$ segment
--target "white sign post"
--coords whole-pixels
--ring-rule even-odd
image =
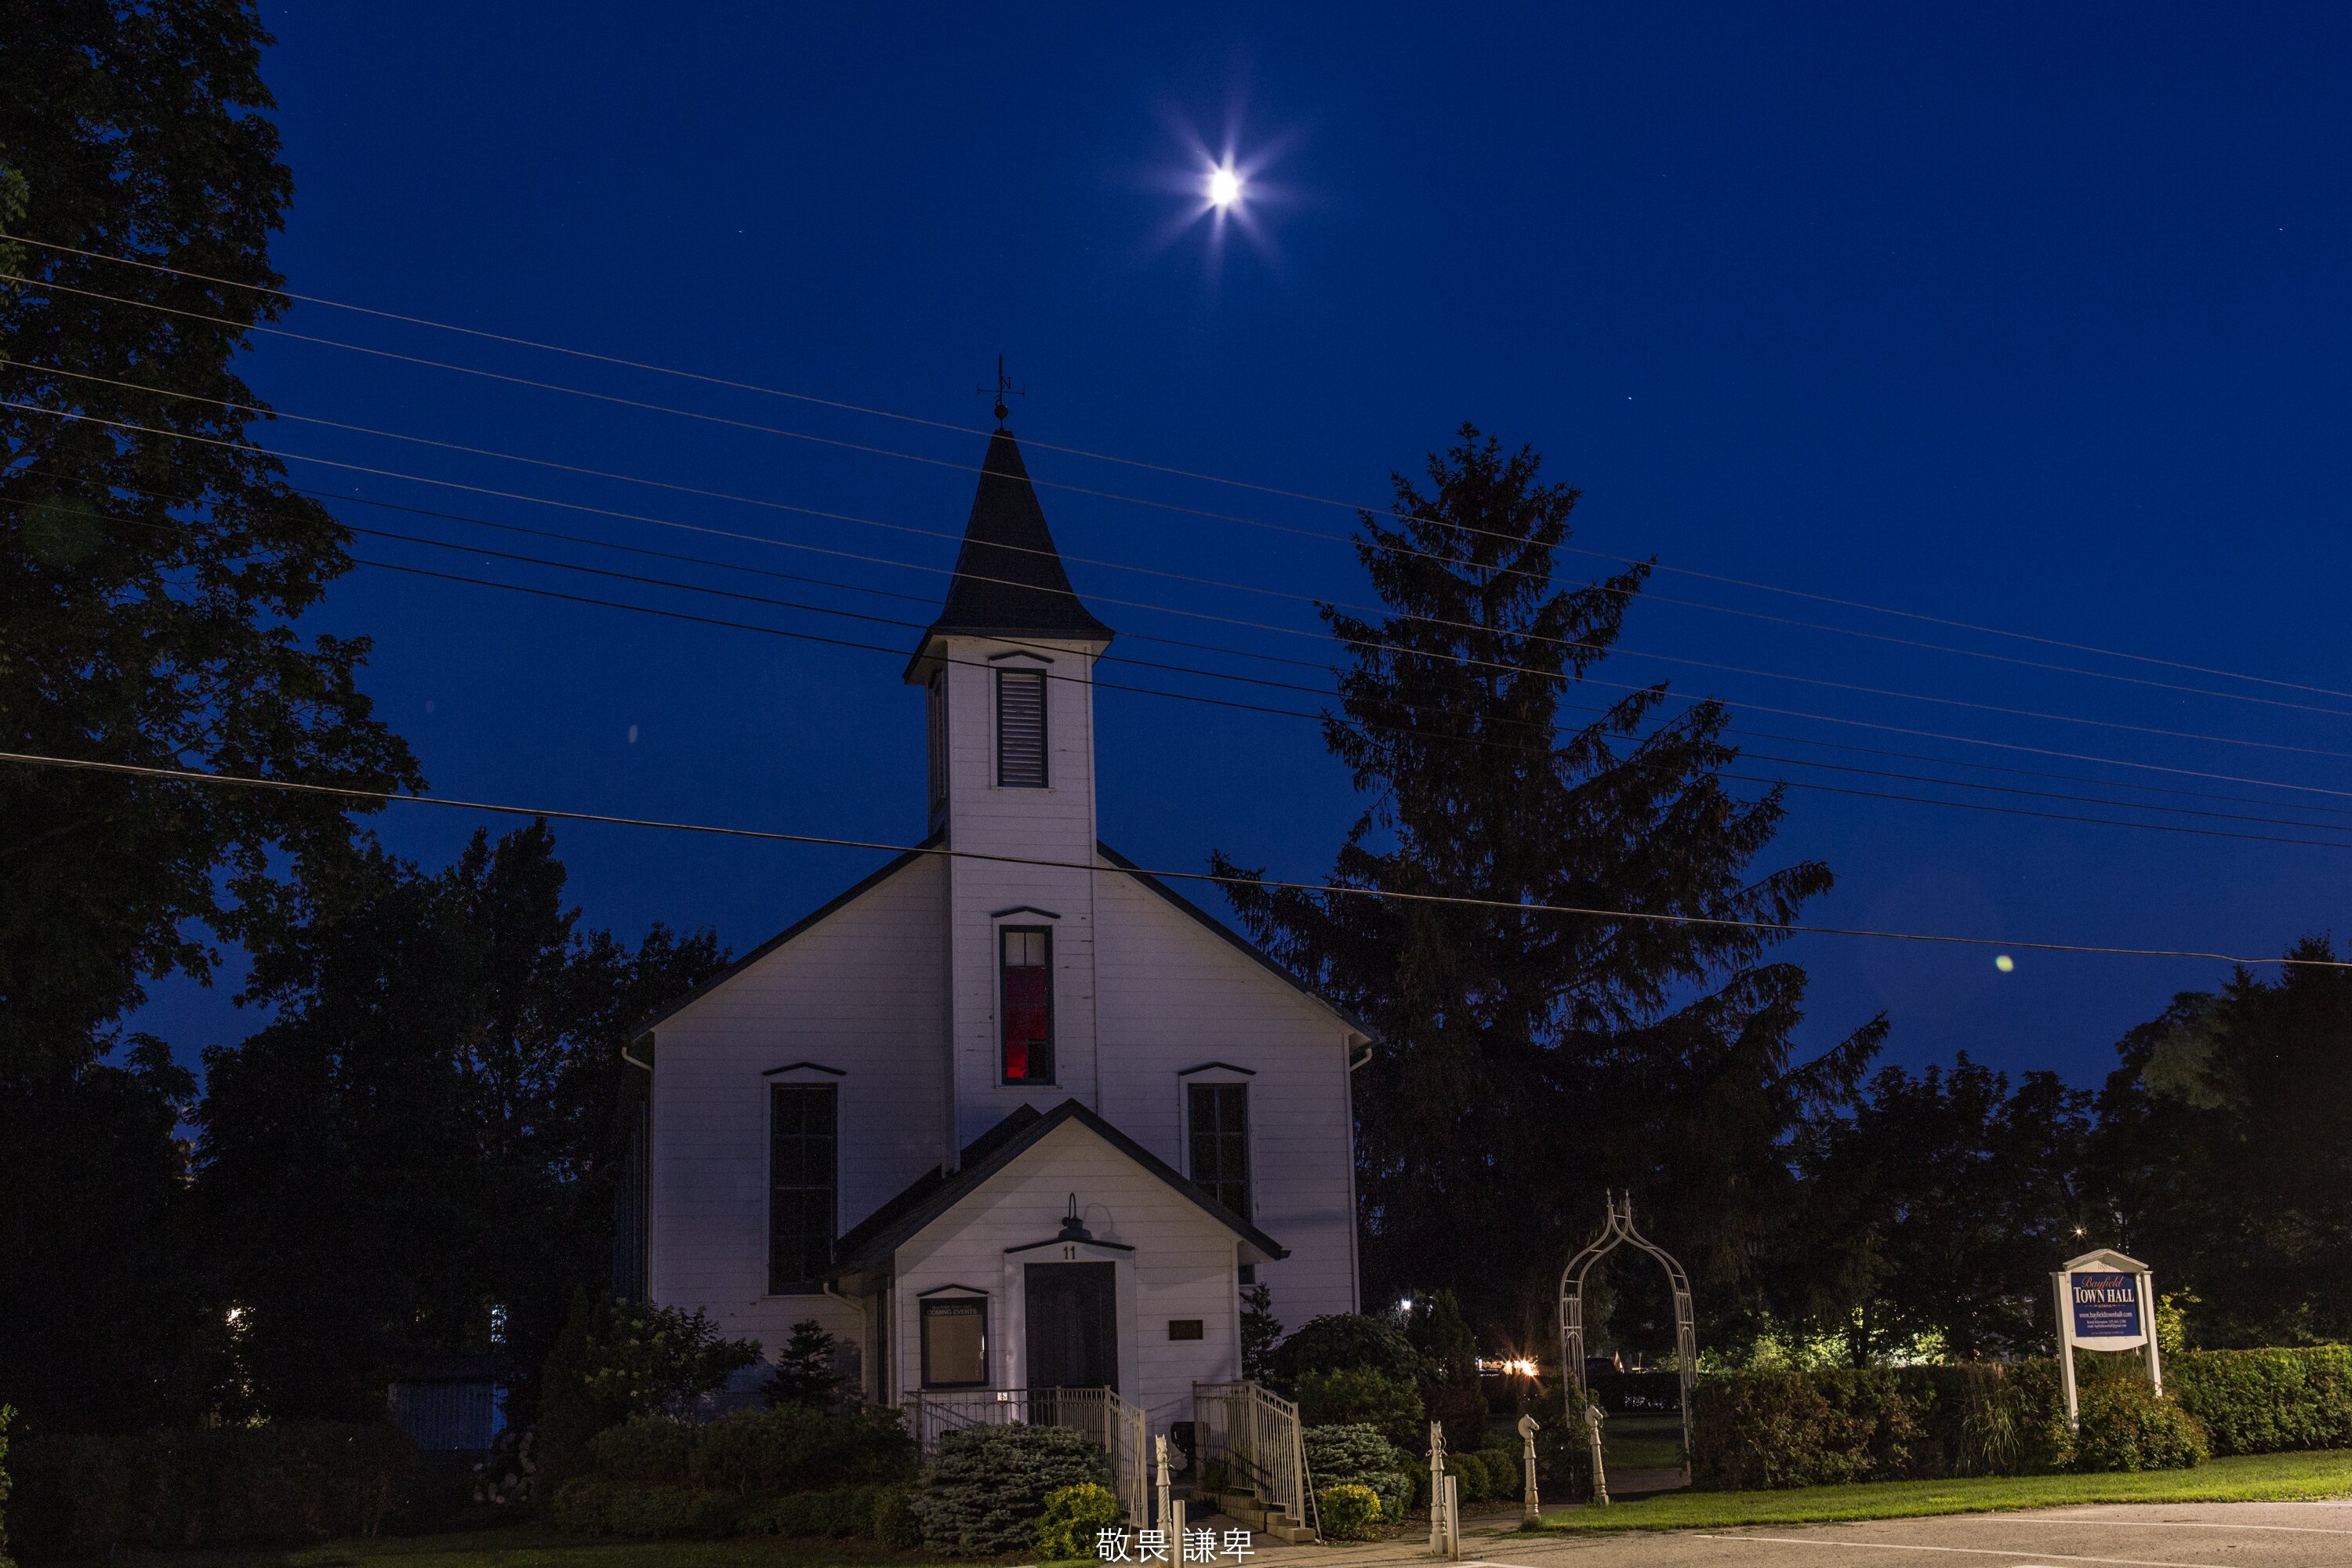
[[[2107,1352],[2144,1349],[2149,1379],[2156,1393],[2162,1393],[2160,1356],[2155,1331],[2155,1303],[2151,1271],[2147,1265],[2113,1250],[2100,1249],[2067,1261],[2052,1278],[2058,1321],[2058,1361],[2069,1426],[2079,1428],[2078,1395],[2072,1354],[2076,1347]]]

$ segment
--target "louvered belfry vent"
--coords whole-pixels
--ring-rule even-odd
[[[997,686],[997,784],[1003,787],[1045,788],[1048,784],[1045,742],[1045,679],[1043,671],[1022,669],[1000,669],[995,672]]]

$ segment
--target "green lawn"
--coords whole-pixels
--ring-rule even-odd
[[[562,1535],[525,1525],[479,1532],[341,1541],[312,1548],[247,1552],[129,1552],[107,1560],[118,1568],[834,1568],[837,1565],[887,1565],[890,1568],[929,1568],[934,1561],[920,1553],[897,1552],[858,1542],[753,1538],[715,1541],[601,1541]],[[973,1568],[967,1561],[952,1568]]]
[[[2218,1458],[2189,1470],[2086,1475],[2061,1475],[1846,1485],[1769,1491],[1669,1493],[1604,1508],[1582,1507],[1547,1511],[1539,1527],[1547,1531],[1661,1530],[1884,1519],[2092,1503],[2266,1501],[2352,1497],[2352,1449]]]

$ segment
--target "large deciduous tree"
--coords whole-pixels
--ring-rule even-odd
[[[370,848],[357,875],[308,891],[298,922],[256,955],[253,991],[277,1006],[278,1018],[236,1048],[208,1051],[199,1184],[216,1258],[239,1310],[239,1352],[257,1408],[271,1415],[357,1415],[377,1406],[386,1377],[417,1356],[504,1351],[528,1379],[543,1360],[579,1284],[604,1289],[617,1142],[614,1119],[625,1031],[660,1003],[705,981],[724,959],[709,931],[681,939],[657,924],[633,953],[604,931],[583,931],[562,900],[565,875],[543,823],[491,840],[480,833],[454,865],[436,875]]]
[[[1367,1287],[1379,1300],[1423,1282],[1453,1285],[1473,1321],[1523,1345],[1549,1343],[1558,1270],[1601,1215],[1603,1187],[1633,1188],[1650,1228],[1699,1267],[1718,1304],[1753,1279],[1759,1249],[1790,1205],[1784,1140],[1810,1102],[1850,1087],[1879,1037],[1874,1023],[1808,1065],[1795,1059],[1804,973],[1769,959],[1773,931],[1832,879],[1812,860],[1758,874],[1751,869],[1783,816],[1779,789],[1741,799],[1719,775],[1735,756],[1718,702],[1676,703],[1662,683],[1603,700],[1582,722],[1562,724],[1585,676],[1606,657],[1648,572],[1641,565],[1577,588],[1553,584],[1577,492],[1542,481],[1535,452],[1509,452],[1467,426],[1420,483],[1399,475],[1389,515],[1361,514],[1357,552],[1388,613],[1376,620],[1323,607],[1340,647],[1339,712],[1326,713],[1325,737],[1369,802],[1340,848],[1330,879],[1343,888],[1503,902],[1503,906],[1304,893],[1270,887],[1222,854],[1213,858],[1249,932],[1372,1025],[1381,1041],[1355,1080]],[[1562,905],[1656,918],[1528,912],[1519,903]]]
[[[415,764],[355,687],[364,640],[298,635],[291,625],[346,566],[341,531],[248,444],[253,417],[163,391],[257,404],[231,367],[250,323],[277,313],[276,282],[267,250],[291,192],[258,68],[267,37],[245,0],[0,0],[0,751],[375,786],[416,784]],[[349,809],[331,801],[0,763],[0,1393],[16,1393],[28,1431],[191,1419],[209,1405],[222,1319],[188,1231],[187,1159],[176,1130],[192,1087],[152,1042],[112,1067],[101,1060],[150,979],[176,969],[208,976],[219,940],[248,939],[270,922],[274,871],[329,865],[347,852]],[[121,257],[231,280],[218,284],[79,253]],[[153,303],[223,319],[211,322],[141,308]]]
[[[320,506],[290,490],[278,461],[252,451],[253,416],[163,392],[258,404],[231,367],[251,324],[278,312],[278,281],[267,251],[291,193],[258,64],[268,36],[242,0],[0,0],[0,206],[13,206],[0,299],[0,736],[8,751],[378,786],[416,783],[413,762],[354,683],[366,640],[299,634],[290,625],[347,566],[344,532]],[[348,806],[322,799],[57,771],[0,763],[0,1079],[16,1087],[72,1071],[93,1058],[149,978],[177,968],[204,976],[215,960],[206,936],[245,939],[266,913],[271,865],[339,853],[348,840]],[[152,270],[77,252],[133,258],[182,271]]]
[[[1841,1337],[1853,1365],[1937,1351],[1958,1359],[2047,1352],[2053,1334],[2047,1273],[2055,1264],[2092,1245],[2084,1239],[2093,1216],[2078,1176],[2089,1144],[2091,1097],[2048,1072],[2028,1072],[2018,1085],[1961,1054],[1949,1069],[1931,1066],[1916,1075],[1894,1066],[1876,1073],[1851,1112],[1816,1118],[1800,1140],[1800,1167],[1806,1180],[1801,1247],[1784,1270],[1798,1280],[1803,1314],[1816,1330]]]
[[[2118,1046],[2120,1063],[2100,1097],[2101,1123],[2092,1176],[2122,1247],[2155,1267],[2160,1289],[2193,1298],[2187,1319],[2191,1342],[2210,1346],[2337,1341],[2352,1335],[2352,972],[2326,966],[2338,957],[2328,940],[2314,936],[2296,944],[2286,956],[2306,961],[2269,978],[2242,968],[2220,993],[2181,994],[2161,1016],[2127,1033]]]

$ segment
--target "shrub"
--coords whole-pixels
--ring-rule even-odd
[[[1382,1520],[1392,1523],[1402,1520],[1414,1496],[1414,1462],[1370,1425],[1345,1424],[1308,1426],[1301,1436],[1308,1473],[1318,1489],[1337,1485],[1355,1485],[1370,1489],[1378,1497]]]
[[[2135,1378],[2110,1378],[2080,1390],[2078,1407],[2080,1424],[2074,1447],[2074,1468],[2087,1471],[2129,1471],[2193,1468],[2210,1454],[2204,1429],[2172,1399],[2157,1394],[2147,1383]]]
[[[1270,1360],[1275,1384],[1287,1392],[1295,1389],[1305,1373],[1365,1369],[1417,1387],[1423,1369],[1421,1357],[1400,1330],[1382,1320],[1358,1314],[1329,1314],[1312,1319],[1283,1341]]]
[[[1318,1491],[1317,1498],[1322,1531],[1328,1540],[1359,1541],[1377,1539],[1385,1518],[1381,1498],[1370,1487],[1351,1483],[1339,1483]]]
[[[1523,1458],[1518,1451],[1496,1446],[1481,1449],[1478,1454],[1486,1472],[1487,1496],[1490,1500],[1516,1500],[1522,1496],[1524,1489]]]
[[[1466,1504],[1486,1500],[1493,1493],[1487,1468],[1483,1456],[1476,1453],[1447,1453],[1445,1459],[1446,1472],[1456,1479],[1456,1501]]]
[[[838,1408],[845,1390],[845,1381],[838,1368],[840,1342],[813,1318],[793,1324],[786,1347],[778,1354],[775,1371],[763,1386],[761,1394],[769,1406],[803,1405],[829,1409]]]
[[[1375,1428],[1391,1441],[1402,1445],[1420,1445],[1425,1435],[1423,1401],[1417,1385],[1369,1368],[1345,1368],[1329,1371],[1310,1371],[1300,1374],[1296,1385],[1302,1426],[1365,1425]]]
[[[910,1550],[922,1545],[921,1527],[912,1509],[914,1488],[906,1484],[875,1489],[872,1531],[873,1539],[892,1549]]]
[[[576,1477],[557,1489],[551,1510],[551,1520],[558,1528],[574,1533],[601,1534],[655,1539],[716,1539],[736,1532],[743,1509],[740,1500],[700,1489],[672,1486],[637,1486],[616,1483],[600,1476]]]
[[[2213,1454],[2223,1456],[2352,1446],[2352,1350],[2339,1344],[2300,1348],[2183,1352],[2164,1362],[2168,1392],[2207,1429]]]
[[[761,1500],[746,1505],[738,1518],[738,1532],[744,1534],[771,1534],[797,1538],[847,1539],[856,1537],[881,1540],[882,1515],[894,1497],[902,1504],[907,1488],[867,1485],[803,1493]]]
[[[415,1472],[415,1449],[395,1427],[288,1421],[262,1426],[103,1436],[48,1436],[19,1441],[13,1455],[15,1489],[9,1517],[17,1549],[28,1559],[93,1556],[121,1546],[162,1550],[224,1549],[307,1544],[336,1536],[372,1535],[408,1492]]]
[[[1701,1379],[1694,1398],[1692,1461],[1695,1484],[1703,1489],[1780,1488],[1870,1480],[1938,1479],[1956,1475],[2046,1471],[2064,1467],[2072,1449],[2058,1391],[2054,1361],[2011,1363],[1751,1373]]]
[[[756,1341],[724,1339],[701,1310],[690,1312],[579,1292],[544,1366],[540,1435],[540,1483],[553,1488],[591,1467],[593,1436],[632,1416],[659,1413],[685,1415],[699,1397],[721,1389],[734,1373],[761,1359]]]
[[[1026,1550],[1034,1544],[1036,1523],[1044,1512],[1047,1495],[1063,1488],[1089,1482],[1108,1487],[1113,1479],[1105,1454],[1079,1433],[1061,1427],[1012,1425],[970,1427],[946,1435],[936,1456],[925,1466],[911,1507],[925,1547],[948,1554],[983,1556]]]
[[[837,1416],[810,1406],[785,1406],[764,1412],[735,1412],[709,1424],[695,1435],[684,1478],[698,1487],[740,1495],[781,1494],[910,1479],[916,1472],[917,1450],[898,1410],[866,1406]]]
[[[678,1486],[688,1481],[688,1458],[697,1439],[697,1429],[688,1422],[664,1414],[635,1416],[596,1435],[589,1445],[599,1473],[615,1484],[626,1486]]]
[[[1123,1515],[1117,1497],[1104,1486],[1088,1482],[1057,1489],[1046,1495],[1045,1510],[1038,1522],[1035,1540],[1038,1555],[1046,1561],[1095,1557],[1098,1531],[1118,1526]]]

